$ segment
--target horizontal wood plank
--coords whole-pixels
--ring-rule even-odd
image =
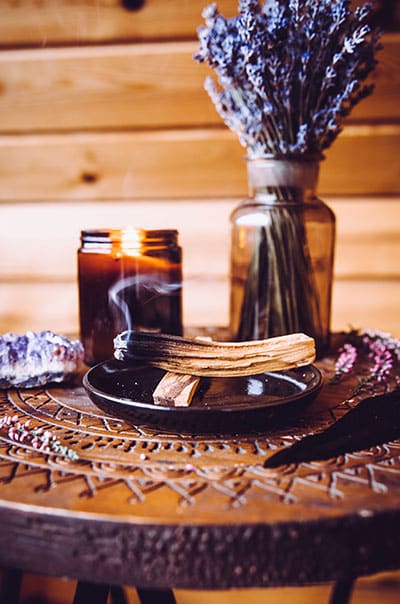
[[[27,283],[25,281],[8,284],[1,283],[0,292],[0,332],[5,333],[11,331],[18,333],[22,333],[28,330],[37,331],[47,329],[66,334],[78,333],[79,329],[78,316],[78,301],[76,287],[73,283]]]
[[[14,331],[19,333],[29,330],[37,330],[49,329],[67,334],[78,333],[79,329],[78,308],[78,293],[76,284],[71,282],[29,282],[25,281],[3,282],[0,278],[0,333]],[[195,288],[192,280],[185,287],[183,297],[183,320],[185,326],[202,325],[218,326],[227,324],[228,318],[228,295],[227,280],[215,279],[210,279],[205,281],[197,280]]]
[[[120,0],[43,0],[39,2],[35,0],[2,0],[0,4],[0,38],[2,46],[41,46],[57,44],[81,44],[116,40],[139,41],[149,39],[164,39],[194,37],[197,28],[203,21],[201,14],[203,7],[208,3],[203,0],[146,0],[138,10],[127,10],[123,4],[129,5],[129,1],[124,3]],[[236,14],[237,0],[219,0],[218,4],[222,13],[228,16]]]
[[[72,203],[0,204],[0,331],[50,328],[71,333],[77,330],[77,303],[76,256],[80,229],[129,225],[150,228],[178,228],[183,249],[184,285],[184,319],[186,325],[224,325],[228,322],[229,302],[229,215],[238,199],[213,200],[200,199],[185,201],[149,201],[97,203]],[[335,329],[346,329],[349,325],[382,328],[399,335],[398,304],[400,293],[400,235],[397,227],[400,216],[400,199],[326,199],[336,214],[338,230],[332,323]]]
[[[350,117],[353,120],[387,120],[400,118],[400,106],[399,102],[400,94],[400,33],[393,33],[382,36],[383,49],[377,55],[378,63],[369,81],[375,85],[375,89],[371,96],[360,102],[354,109]]]
[[[328,200],[329,205],[335,212],[337,224],[337,235],[335,265],[335,274],[337,278],[349,280],[360,279],[400,279],[400,202],[399,198],[377,199],[361,199],[342,199]]]
[[[23,282],[5,283],[0,281],[0,334],[9,331],[23,332],[27,330],[49,329],[69,334],[79,332],[78,315],[77,288],[75,283],[31,283]],[[400,280],[388,282],[358,280],[349,282],[337,280],[334,285],[332,317],[332,330],[346,330],[351,327],[379,329],[389,332],[400,338],[400,328],[398,318],[398,301],[400,297]],[[228,324],[228,297],[229,293],[227,280],[210,279],[184,290],[184,326],[202,325],[221,326]]]
[[[219,279],[226,278],[229,271],[230,225],[229,216],[239,199],[198,199],[185,201],[161,200],[127,202],[115,201],[107,203],[74,203],[0,204],[0,274],[3,280],[74,281],[76,274],[76,253],[79,246],[80,230],[87,228],[114,228],[130,226],[145,228],[178,228],[180,243],[183,249],[183,264],[186,280],[192,282],[192,288],[207,275]],[[400,198],[338,199],[326,198],[327,202],[337,216],[337,234],[335,268],[336,279],[395,280],[400,279]]]
[[[247,189],[243,150],[235,136],[225,129],[149,132],[134,132],[57,135],[0,136],[0,201],[116,199],[214,197],[233,197],[246,195]],[[376,194],[392,194],[400,192],[398,149],[400,141],[400,125],[394,126],[348,126],[328,152],[326,161],[322,165],[319,190],[321,195]]]
[[[219,277],[228,273],[229,248],[229,215],[237,200],[197,200],[177,202],[171,200],[95,203],[68,203],[0,204],[0,276],[7,279],[62,280],[74,280],[76,273],[76,255],[80,242],[80,231],[84,229],[103,228],[135,227],[154,229],[170,228],[179,230],[179,242],[183,249],[183,265],[187,279],[196,279],[196,275],[207,273]]]
[[[192,57],[198,46],[192,42],[128,45],[10,51],[0,52],[0,132],[49,131],[130,128],[222,125],[221,120],[203,87],[204,77],[211,72],[207,67],[197,64]],[[376,84],[376,91],[356,107],[352,117],[353,121],[400,119],[400,33],[385,36],[385,46],[373,79]]]
[[[389,332],[396,337],[400,337],[399,311],[400,287],[400,280],[391,282],[369,281],[355,280],[350,282],[337,280],[334,285],[333,294],[332,320],[331,324],[334,331],[348,330],[350,328],[365,328],[378,329]]]
[[[0,52],[0,131],[7,132],[125,128],[184,126],[222,123],[202,85],[208,69],[196,63],[192,57],[196,47],[193,42],[171,43],[160,44],[124,45],[105,47],[68,48]]]
[[[210,3],[205,0],[146,0],[142,2],[115,0],[3,0],[0,4],[0,44],[4,46],[11,45],[25,45],[42,46],[48,44],[82,44],[100,41],[156,39],[194,37],[196,29],[203,21],[201,14],[203,7]],[[400,12],[395,2],[376,0],[376,5],[380,10],[381,23],[393,29],[400,26]],[[237,14],[237,0],[218,0],[217,4],[222,14],[228,17]],[[353,0],[353,6],[361,3],[365,0]],[[136,5],[140,7],[135,10],[123,8]]]

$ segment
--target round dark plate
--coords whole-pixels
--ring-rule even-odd
[[[166,371],[148,365],[127,363],[115,360],[109,360],[93,367],[83,376],[83,384],[91,399],[106,413],[125,419],[137,425],[144,425],[158,430],[177,433],[204,434],[232,434],[250,432],[261,432],[278,423],[290,420],[299,413],[306,404],[316,397],[321,387],[323,379],[320,371],[313,365],[285,371],[232,378],[201,378],[194,397],[189,407],[154,406],[152,393]]]

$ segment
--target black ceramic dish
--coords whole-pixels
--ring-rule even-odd
[[[192,434],[212,434],[217,435],[255,432],[261,432],[276,424],[294,417],[301,411],[306,404],[315,398],[321,388],[323,379],[319,370],[312,365],[286,371],[233,378],[202,378],[190,407],[171,407],[157,406],[153,404],[152,393],[165,372],[149,365],[126,363],[115,360],[109,360],[92,367],[83,377],[83,384],[89,395],[96,405],[108,414],[123,418],[137,425],[141,425],[168,432]]]

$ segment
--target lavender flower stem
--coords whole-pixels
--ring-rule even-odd
[[[227,125],[239,135],[240,142],[248,149],[248,154],[254,157],[267,154],[292,155],[301,153],[319,155],[332,144],[341,129],[341,121],[360,100],[372,92],[372,87],[361,86],[376,65],[375,54],[380,48],[378,32],[368,25],[372,12],[372,4],[368,2],[352,12],[349,0],[266,0],[262,5],[252,0],[239,0],[239,16],[225,19],[213,4],[204,10],[206,25],[199,29],[200,48],[195,57],[199,62],[207,62],[217,74],[220,90],[215,89],[212,98]]]

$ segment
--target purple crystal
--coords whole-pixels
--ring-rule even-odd
[[[22,335],[7,333],[0,337],[0,389],[5,389],[11,387],[20,387],[27,388],[41,386],[51,382],[66,382],[79,372],[83,364],[83,346],[79,340],[71,340],[64,336],[48,331],[44,331],[37,333],[29,331]]]

